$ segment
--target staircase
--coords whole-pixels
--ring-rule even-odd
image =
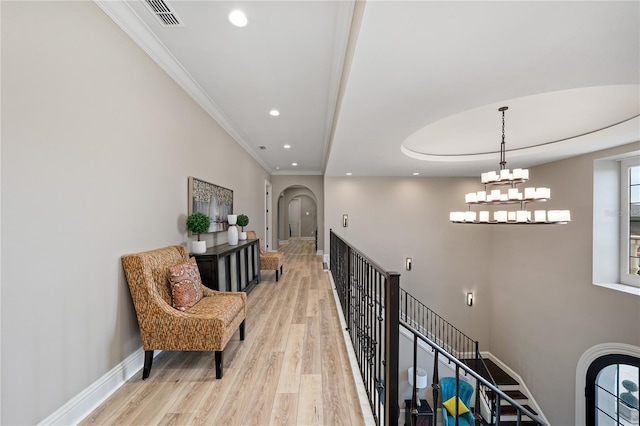
[[[472,369],[478,373],[484,378],[495,383],[497,387],[516,402],[532,412],[534,414],[538,414],[533,408],[528,405],[529,400],[527,395],[522,392],[520,384],[511,376],[492,360],[484,358],[484,362],[476,371],[474,359],[463,359],[462,361]],[[499,425],[504,426],[514,426],[518,425],[516,408],[504,400],[500,400],[500,420]],[[493,413],[485,412],[483,424],[490,424],[490,419],[496,415],[493,391],[487,390],[485,401],[491,401],[491,404]],[[531,425],[535,424],[532,420],[525,416],[523,416],[519,425]]]

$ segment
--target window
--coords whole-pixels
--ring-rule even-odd
[[[638,271],[640,264],[638,256],[638,238],[631,238],[637,236],[640,223],[640,150],[595,160],[593,172],[593,241],[592,264],[593,284],[623,292],[640,296],[640,275]]]
[[[630,426],[638,424],[638,385],[640,381],[640,359],[632,356],[615,354],[600,357],[593,361],[587,370],[586,385],[586,425],[591,426]]]
[[[640,159],[636,157],[621,161],[620,166],[620,171],[621,181],[620,186],[621,192],[620,197],[621,201],[620,216],[621,221],[620,226],[621,234],[620,238],[621,246],[620,267],[620,280],[624,284],[640,287]]]

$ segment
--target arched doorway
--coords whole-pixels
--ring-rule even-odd
[[[309,188],[299,185],[293,185],[285,189],[279,194],[277,212],[277,227],[276,231],[279,244],[286,244],[290,238],[297,238],[305,240],[316,239],[318,230],[318,205],[315,195]]]
[[[586,374],[586,426],[621,425],[637,425],[639,409],[638,400],[638,392],[640,384],[640,357],[624,354],[609,354],[598,357],[590,364]]]

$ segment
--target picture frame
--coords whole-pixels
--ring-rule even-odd
[[[209,233],[222,232],[228,230],[228,215],[233,213],[233,190],[216,185],[191,176],[188,179],[188,216],[195,212],[200,212],[206,214],[211,219],[211,224],[207,232]]]

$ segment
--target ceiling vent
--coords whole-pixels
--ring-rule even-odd
[[[161,26],[166,27],[184,27],[184,25],[180,19],[177,15],[171,8],[167,2],[163,0],[145,0],[145,3],[152,13],[157,19]]]

